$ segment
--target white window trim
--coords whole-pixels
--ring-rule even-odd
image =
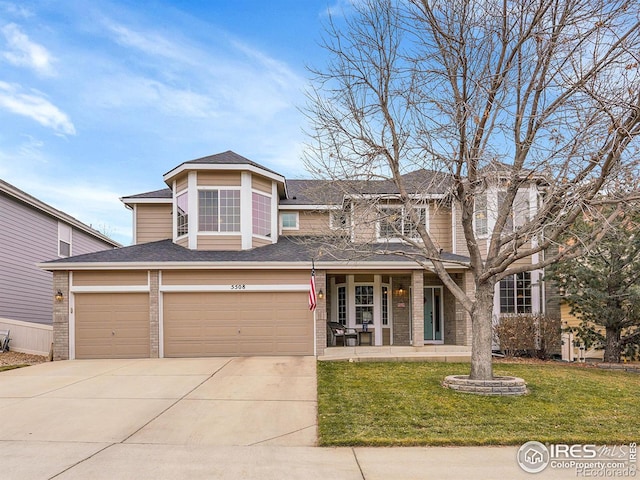
[[[62,222],[58,222],[58,240],[57,245],[58,257],[63,258],[67,258],[73,256],[73,228],[69,225]],[[60,245],[63,241],[69,244],[69,255],[63,255],[61,252]],[[64,230],[68,230],[69,238],[68,242],[64,239],[62,234]]]
[[[476,214],[477,210],[476,209],[477,195],[474,199],[473,222],[473,229],[474,233],[478,239],[485,239],[489,237],[490,228],[489,215],[489,208],[488,204],[489,200],[489,195],[487,191],[486,191],[481,194],[485,196],[485,215],[486,229],[486,233],[480,234],[478,233],[476,221]]]
[[[178,192],[174,195],[173,203],[174,219],[173,218],[174,237],[176,240],[180,239],[187,238],[189,234],[190,228],[189,222],[187,222],[187,233],[182,235],[178,235],[178,227],[177,223],[178,217],[178,199],[181,195],[186,194],[187,196],[187,201],[189,201],[188,192],[188,188],[185,189]],[[189,211],[187,211],[187,215],[189,215]]]
[[[381,223],[379,215],[375,224],[376,231],[376,237],[377,241],[381,241],[395,243],[405,242],[406,240],[402,237],[385,237],[380,235],[380,227]],[[404,222],[406,215],[404,205],[382,205],[378,207],[378,215],[381,213],[380,210],[385,209],[397,209],[401,210],[401,214],[403,225],[403,231],[404,229]],[[414,206],[414,209],[419,209],[425,211],[425,222],[424,226],[427,231],[429,231],[430,219],[430,207],[428,204],[423,206]],[[417,241],[423,241],[419,236],[411,239]]]
[[[280,222],[279,226],[282,232],[283,231],[295,231],[299,230],[299,212],[297,211],[292,211],[288,212],[280,212]],[[295,226],[293,227],[285,227],[283,223],[283,219],[284,215],[294,215],[295,219]]]
[[[240,196],[240,213],[241,217],[240,224],[238,231],[227,232],[213,231],[202,231],[198,225],[197,235],[202,236],[237,236],[241,235],[242,225],[242,193]],[[197,186],[197,196],[198,200],[196,209],[198,218],[199,221],[199,206],[200,208],[199,195],[199,191],[218,191],[218,202],[220,201],[219,192],[222,190],[229,191],[231,190],[242,191],[242,187],[236,186]],[[218,206],[218,225],[220,215],[219,204]]]

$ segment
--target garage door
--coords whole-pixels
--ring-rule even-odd
[[[148,358],[150,354],[149,339],[149,297],[147,293],[84,293],[75,295],[75,334],[76,358],[80,359],[99,358]]]
[[[267,355],[313,355],[313,317],[307,306],[307,292],[225,292],[221,293],[165,293],[163,297],[164,353],[166,357]]]

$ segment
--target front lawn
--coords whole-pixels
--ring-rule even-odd
[[[495,364],[494,375],[509,375],[524,378],[527,382],[530,394],[520,397],[486,397],[454,392],[439,385],[447,374],[469,374],[469,364],[404,362],[370,363],[318,362],[318,407],[320,444],[324,446],[353,445],[387,446],[394,445],[520,445],[530,440],[570,444],[584,443],[616,445],[640,440],[640,374],[557,364],[534,365],[524,364]]]

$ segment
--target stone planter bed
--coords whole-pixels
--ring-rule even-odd
[[[490,380],[472,380],[466,375],[450,375],[445,378],[443,382],[443,386],[456,391],[480,395],[503,396],[517,396],[527,394],[526,382],[521,378],[515,377],[495,377]]]

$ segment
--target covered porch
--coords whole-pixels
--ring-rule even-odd
[[[470,318],[461,305],[435,274],[417,268],[412,270],[396,271],[375,270],[363,271],[316,271],[316,288],[319,294],[315,315],[316,327],[316,354],[320,357],[338,356],[355,359],[385,354],[388,358],[400,354],[406,357],[431,355],[436,357],[446,351],[445,357],[463,361],[468,359],[471,336]],[[474,286],[466,270],[451,271],[455,281],[466,291]],[[336,327],[341,327],[350,335],[335,335]],[[444,349],[445,345],[463,348]]]
[[[346,360],[352,362],[389,361],[400,361],[404,362],[413,361],[452,362],[470,362],[471,358],[471,346],[447,345],[425,345],[420,347],[404,346],[382,346],[378,347],[358,346],[343,347],[341,346],[326,348],[323,355],[319,356],[317,360],[324,361],[342,361]]]

